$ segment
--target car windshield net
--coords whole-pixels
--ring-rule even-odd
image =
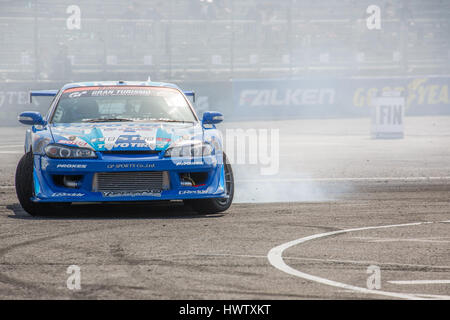
[[[195,122],[196,119],[184,96],[177,89],[157,87],[141,87],[113,86],[111,87],[80,87],[68,89],[63,92],[55,109],[51,122],[56,123],[104,122],[115,121],[156,121],[179,122]]]

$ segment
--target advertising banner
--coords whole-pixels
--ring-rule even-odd
[[[46,83],[24,82],[7,82],[5,83],[0,83],[0,125],[7,126],[13,126],[20,125],[16,118],[22,111],[37,111],[44,115],[46,114],[49,108],[53,97],[34,97],[30,104],[29,95],[30,90],[59,89],[64,84],[51,82]]]
[[[286,80],[263,80],[201,81],[188,81],[176,83],[184,90],[192,90],[196,92],[196,103],[195,107],[200,116],[206,110],[220,111],[224,114],[226,120],[243,120],[254,119],[266,120],[300,118],[324,118],[369,117],[372,99],[381,96],[384,91],[398,91],[405,99],[405,115],[450,115],[450,103],[449,96],[450,76],[422,76],[420,77],[360,78],[310,78]],[[46,113],[52,98],[38,97],[30,105],[28,95],[30,90],[49,89],[58,89],[64,84],[59,82],[5,82],[0,84],[0,125],[18,125],[17,116],[20,112],[28,110]]]
[[[233,80],[233,96],[234,114],[235,118],[285,119],[296,117],[330,118],[341,117],[365,117],[370,115],[371,100],[386,91],[398,91],[405,99],[405,115],[450,115],[450,107],[449,92],[450,77],[413,77],[409,78],[343,78],[280,80]]]

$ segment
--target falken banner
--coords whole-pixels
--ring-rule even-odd
[[[370,115],[371,100],[382,95],[386,91],[398,91],[405,99],[406,115],[450,115],[449,89],[450,77],[405,77],[403,78],[319,78],[288,80],[236,80],[232,82],[234,113],[235,118],[287,119],[293,117],[329,118],[340,117],[358,117]]]

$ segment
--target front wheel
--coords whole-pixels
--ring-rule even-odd
[[[231,165],[228,160],[224,152],[223,156],[223,160],[225,173],[225,183],[227,198],[196,199],[188,200],[184,200],[184,203],[190,205],[196,212],[201,214],[216,213],[222,212],[228,209],[231,205],[233,200],[234,194],[234,178]]]
[[[28,213],[33,216],[46,215],[50,215],[54,212],[55,207],[50,204],[44,203],[37,203],[30,200],[33,195],[34,186],[33,177],[33,156],[32,152],[28,152],[21,158],[16,169],[15,182],[16,193],[19,201],[23,209]]]

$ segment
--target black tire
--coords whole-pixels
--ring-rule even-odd
[[[234,178],[231,165],[228,160],[224,152],[223,156],[223,160],[225,167],[225,182],[228,196],[229,197],[225,199],[221,198],[201,199],[184,200],[184,203],[191,206],[193,210],[200,214],[210,214],[222,212],[227,210],[231,205],[233,200],[234,194]]]
[[[55,208],[52,204],[42,203],[37,203],[30,200],[33,195],[34,190],[33,175],[33,156],[32,152],[28,152],[21,158],[19,162],[16,170],[15,181],[16,193],[20,203],[23,209],[32,216],[47,215],[47,216],[53,214]]]

